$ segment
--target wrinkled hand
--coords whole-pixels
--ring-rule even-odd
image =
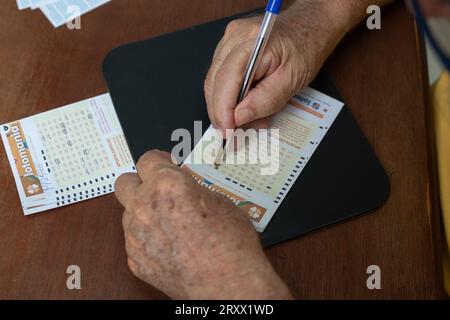
[[[169,154],[158,151],[152,151],[144,155],[137,164],[138,174],[127,174],[120,177],[116,183],[116,196],[125,208],[123,220],[129,268],[137,277],[159,289],[171,297],[177,299],[265,299],[290,298],[289,290],[276,274],[263,252],[257,234],[244,213],[223,196],[206,190],[194,182],[193,178],[172,163]]]
[[[255,17],[233,21],[228,26],[224,36],[218,45],[208,74],[205,83],[205,95],[210,119],[215,128],[220,129],[224,135],[226,130],[246,125],[258,128],[265,127],[269,124],[268,117],[281,110],[292,96],[314,79],[322,65],[344,34],[339,28],[333,26],[332,19],[320,12],[320,6],[306,1],[300,10],[302,16],[291,16],[287,13],[280,15],[277,20],[274,29],[255,76],[256,85],[249,92],[246,98],[237,106],[236,105],[248,61],[253,49],[261,23],[263,17]]]

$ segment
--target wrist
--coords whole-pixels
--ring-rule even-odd
[[[321,27],[326,29],[331,36],[331,33],[338,42],[367,16],[367,8],[371,5],[377,5],[381,7],[393,2],[393,0],[306,0],[297,0],[290,5],[282,14],[292,20],[292,22],[298,24],[307,21],[308,24],[316,25],[317,28]]]
[[[189,294],[189,299],[206,299],[229,300],[288,300],[293,298],[287,286],[276,273],[267,258],[264,256],[262,261],[256,261],[250,258],[247,266],[241,263],[232,265],[239,265],[239,269],[224,273],[218,272],[219,278],[208,277],[208,281],[194,289],[188,290]]]
[[[298,36],[303,39],[306,33],[311,33],[310,36],[317,39],[324,36],[328,39],[332,39],[337,43],[354,27],[354,16],[355,8],[349,5],[350,2],[354,2],[354,0],[296,0],[292,5],[282,12],[280,16],[285,18],[297,31]]]
[[[299,0],[281,14],[277,23],[284,26],[285,37],[289,37],[293,42],[298,55],[303,60],[301,64],[303,69],[299,74],[310,74],[312,77],[307,77],[306,82],[311,82],[329,56],[331,54],[348,31],[349,27],[343,14],[334,11],[335,5],[331,4],[336,0]]]
[[[251,270],[245,275],[237,277],[232,281],[229,282],[230,291],[224,291],[225,296],[221,298],[237,299],[240,300],[244,299],[257,300],[289,300],[293,298],[287,286],[273,269],[268,261],[264,269],[255,270]]]

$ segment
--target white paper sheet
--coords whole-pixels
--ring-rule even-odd
[[[0,126],[1,135],[14,177],[25,215],[31,214],[82,201],[113,192],[115,180],[122,174],[128,172],[135,172],[135,167],[122,130],[109,94],[99,96]]]
[[[262,172],[264,161],[253,161],[260,156],[255,154],[255,150],[243,147],[227,151],[227,159],[231,155],[233,159],[243,159],[246,164],[223,164],[219,166],[214,166],[214,156],[208,154],[205,150],[217,134],[216,130],[210,127],[189,157],[185,161],[183,168],[193,176],[197,183],[214,192],[218,192],[226,196],[236,205],[244,210],[252,221],[257,231],[263,232],[269,223],[276,211],[303,170],[342,109],[344,104],[309,87],[294,96],[284,110],[273,117],[270,129],[278,129],[278,135],[275,139],[279,146],[278,162],[272,167],[277,169],[271,174]],[[262,136],[255,139],[267,139]],[[215,141],[222,141],[221,137]]]

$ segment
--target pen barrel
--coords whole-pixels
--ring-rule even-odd
[[[266,13],[258,35],[257,41],[252,53],[251,57],[247,66],[246,73],[242,86],[238,100],[238,104],[246,97],[250,89],[252,84],[258,67],[270,37],[275,22],[278,15],[268,11]]]

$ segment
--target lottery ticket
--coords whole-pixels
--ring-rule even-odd
[[[60,0],[58,1],[52,1],[48,3],[43,5],[39,5],[40,9],[55,28],[60,26],[91,11],[109,2],[111,0]]]
[[[21,202],[25,215],[31,214],[63,206],[97,197],[114,191],[114,182],[122,174],[128,172],[135,172],[135,167],[116,113],[109,94],[96,97],[6,124],[1,126],[1,135],[17,187]]]
[[[332,125],[343,107],[343,103],[311,88],[306,88],[293,97],[283,111],[274,116],[267,135],[260,135],[248,136],[240,147],[227,150],[226,157],[234,159],[230,163],[226,161],[218,166],[214,164],[216,153],[205,152],[213,141],[222,141],[222,137],[213,139],[218,134],[211,126],[206,132],[191,154],[184,162],[183,169],[190,173],[198,184],[214,192],[221,193],[246,212],[253,223],[257,231],[263,232],[289,191],[292,187]],[[272,149],[271,145],[277,145],[270,157],[264,157],[267,161],[262,161],[261,152],[262,148],[248,148],[252,144]]]
[[[21,10],[26,9],[31,7],[32,2],[31,1],[33,0],[16,0],[17,4],[17,5],[20,11]]]
[[[31,2],[30,8],[33,10],[37,9],[46,5],[60,1],[63,1],[61,0],[27,0]]]

